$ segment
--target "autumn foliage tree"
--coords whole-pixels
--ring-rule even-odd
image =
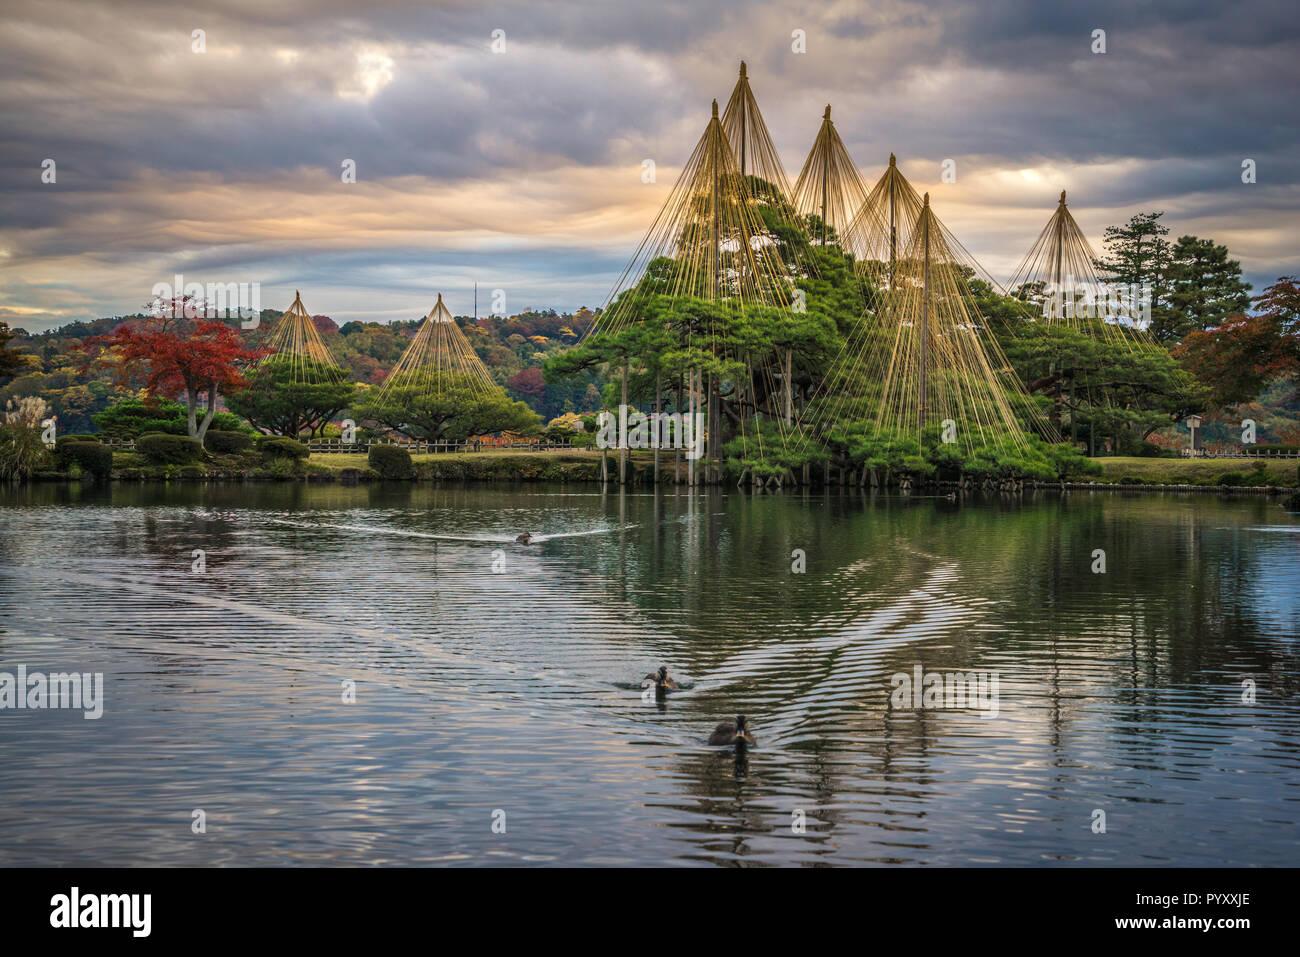
[[[526,368],[508,378],[506,385],[511,390],[527,399],[539,400],[545,397],[546,389],[546,384],[541,370],[537,368]]]
[[[202,313],[186,300],[180,319],[154,319],[120,326],[109,335],[94,338],[86,344],[87,364],[111,367],[119,386],[130,387],[140,383],[150,396],[177,398],[186,405],[188,414],[188,434],[201,442],[216,412],[219,396],[232,393],[244,386],[243,371],[264,353],[242,347],[237,329],[218,321],[190,320],[183,317]]]
[[[1212,389],[1215,401],[1222,405],[1234,405],[1254,399],[1269,383],[1281,378],[1300,377],[1300,281],[1295,277],[1282,277],[1253,301],[1259,313],[1231,317],[1215,328],[1189,333],[1174,352],[1175,357],[1204,384]]]

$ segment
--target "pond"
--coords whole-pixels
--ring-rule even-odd
[[[0,676],[103,673],[101,709],[9,706],[0,711],[0,865],[114,865],[1295,865],[1300,862],[1300,520],[1266,499],[1085,493],[903,498],[853,489],[754,495],[733,490],[603,490],[597,485],[359,486],[269,485],[61,485],[0,489]],[[746,715],[756,747],[707,746],[715,724]],[[641,677],[664,664],[682,687],[661,700],[641,690]]]

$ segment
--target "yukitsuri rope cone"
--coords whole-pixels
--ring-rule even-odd
[[[486,366],[473,350],[465,335],[456,323],[439,293],[435,304],[385,381],[380,393],[380,400],[384,399],[393,388],[414,386],[418,395],[438,395],[454,384],[467,383],[477,393],[488,394],[500,390]]]
[[[591,334],[616,333],[639,319],[646,295],[692,296],[708,300],[734,300],[741,309],[750,304],[789,305],[791,283],[781,259],[763,239],[766,229],[756,203],[747,189],[727,135],[722,128],[716,99],[712,108],[712,116],[670,194],[616,285]],[[651,262],[662,257],[673,260],[672,269],[650,290],[641,282]]]
[[[1048,439],[1056,437],[985,326],[966,280],[978,266],[933,213],[926,193],[911,239],[896,260],[893,286],[876,317],[857,325],[829,372],[818,401],[810,405],[810,429],[824,433],[844,423],[862,424],[881,439],[921,439],[924,430],[951,422],[954,442],[969,454],[982,448],[1012,452],[1028,445],[1025,423]]]
[[[844,232],[842,238],[857,256],[856,265],[860,273],[870,280],[870,287],[875,295],[870,307],[875,311],[882,309],[881,297],[894,288],[898,256],[906,247],[914,232],[922,210],[921,196],[899,170],[895,155],[891,153],[888,166],[868,195],[866,200]]]
[[[749,83],[746,63],[742,61],[737,82],[722,114],[721,123],[736,157],[742,175],[755,176],[777,188],[781,197],[788,202],[791,194],[789,182],[782,164]]]
[[[1013,295],[1027,302],[1036,316],[1047,322],[1063,324],[1077,331],[1098,336],[1109,341],[1132,346],[1150,344],[1151,338],[1133,318],[1140,306],[1129,298],[1130,290],[1107,289],[1098,278],[1095,268],[1095,253],[1067,206],[1064,189],[1056,208],[1007,286]]]
[[[851,247],[844,234],[868,198],[866,187],[831,119],[831,107],[827,104],[819,130],[793,190],[793,203],[802,217],[814,217],[808,228],[812,242],[824,244],[839,242],[845,251],[858,256],[862,251]]]
[[[737,82],[721,116],[721,122],[739,165],[739,170],[746,186],[756,200],[777,211],[776,223],[783,227],[783,239],[790,245],[791,259],[797,266],[797,272],[806,275],[815,272],[815,265],[806,248],[808,239],[802,220],[794,205],[789,181],[750,86],[746,65],[742,60]]]
[[[710,119],[666,201],[618,282],[590,335],[616,335],[631,324],[642,321],[648,299],[659,295],[673,301],[689,297],[727,304],[732,316],[743,316],[746,310],[759,305],[789,309],[796,270],[781,257],[779,244],[768,229],[756,190],[768,191],[761,200],[778,208],[790,208],[778,183],[762,180],[759,174],[742,173],[715,99]],[[757,161],[759,172],[785,179],[748,87],[748,79],[743,73],[732,96],[733,134],[744,138],[746,162]],[[687,370],[688,412],[697,410],[701,401],[708,405],[708,456],[715,459],[719,454],[722,416],[718,381],[697,370]],[[720,356],[719,335],[711,324],[689,333],[684,345]],[[787,218],[792,225],[796,218],[791,208]],[[658,259],[653,276],[646,275]]]
[[[266,347],[273,352],[262,360],[289,364],[296,379],[317,379],[323,374],[332,377],[335,372],[340,378],[344,375],[344,371],[330,353],[302,302],[300,293],[296,290],[294,302],[275,324],[268,337]]]

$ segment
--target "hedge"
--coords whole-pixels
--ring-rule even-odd
[[[372,445],[369,450],[368,457],[368,464],[373,469],[384,479],[409,479],[412,475],[412,457],[405,449],[390,445]]]
[[[252,439],[246,433],[229,431],[209,429],[205,435],[204,444],[208,451],[220,454],[234,454],[248,450],[252,447]]]
[[[258,450],[265,460],[282,459],[306,459],[310,453],[307,446],[293,439],[282,437],[268,437],[259,441]]]
[[[107,446],[96,441],[68,441],[58,445],[56,456],[60,468],[67,470],[74,464],[79,465],[83,472],[88,472],[99,478],[106,478],[110,476],[113,465],[112,450]]]
[[[135,446],[137,452],[145,456],[153,464],[185,464],[201,460],[203,452],[202,447],[198,441],[187,436],[180,436],[167,433],[151,433],[138,437]]]

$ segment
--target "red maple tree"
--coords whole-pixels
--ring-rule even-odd
[[[509,377],[506,384],[508,388],[519,394],[538,399],[544,398],[546,391],[546,385],[541,370],[531,366]]]
[[[244,348],[239,341],[239,330],[220,321],[155,318],[121,325],[108,335],[94,338],[86,342],[87,367],[96,364],[113,368],[117,384],[127,388],[141,382],[148,395],[179,399],[187,405],[189,436],[201,442],[217,410],[218,397],[238,390],[244,386],[243,370],[267,352]],[[179,315],[203,314],[200,310]],[[204,415],[199,420],[201,401]]]
[[[1222,405],[1235,405],[1255,398],[1266,385],[1280,377],[1300,377],[1300,284],[1295,277],[1284,277],[1253,300],[1260,313],[1231,317],[1214,329],[1189,333],[1173,353],[1196,378],[1213,390],[1215,401]]]

